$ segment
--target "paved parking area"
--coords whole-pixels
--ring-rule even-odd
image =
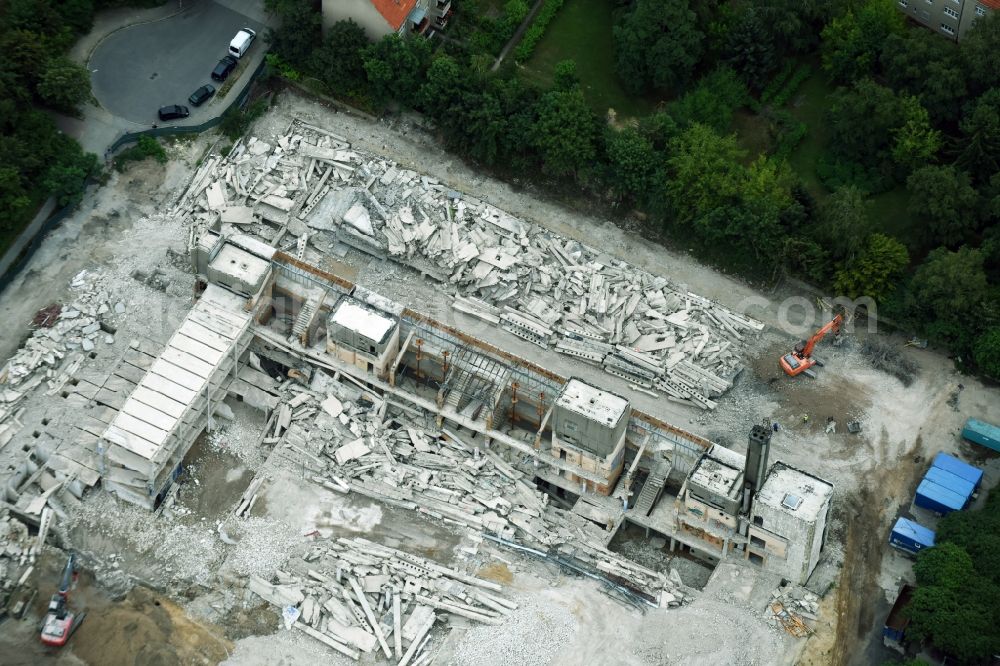
[[[171,104],[188,105],[187,99],[192,92],[208,82],[220,90],[224,84],[212,81],[209,73],[227,52],[229,42],[240,28],[249,27],[257,32],[257,39],[229,78],[246,76],[254,70],[265,52],[264,25],[217,2],[195,2],[183,12],[162,20],[127,27],[111,34],[96,47],[88,64],[91,74],[94,95],[106,110],[118,117],[141,126],[156,124],[198,124],[222,112],[242,86],[237,80],[224,99],[217,95],[199,108],[191,107],[191,116],[185,120],[160,123],[156,114],[158,108]]]

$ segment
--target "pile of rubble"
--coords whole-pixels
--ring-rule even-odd
[[[34,321],[36,328],[24,344],[0,370],[0,448],[20,429],[18,404],[45,380],[48,384],[47,395],[54,395],[74,376],[84,361],[85,354],[93,351],[97,344],[114,344],[113,328],[105,323],[105,319],[125,311],[123,303],[110,303],[108,292],[100,289],[98,277],[83,271],[71,280],[71,288],[75,292],[72,303],[47,307],[37,314]]]
[[[357,494],[394,507],[415,511],[442,522],[476,531],[493,541],[612,584],[613,591],[635,603],[653,606],[677,606],[690,600],[693,593],[672,570],[669,575],[643,567],[605,548],[610,532],[583,517],[550,504],[547,496],[530,486],[530,476],[511,465],[487,445],[472,444],[450,430],[430,431],[405,414],[391,415],[395,409],[378,397],[332,380],[322,372],[315,373],[311,388],[290,384],[263,441],[295,457],[295,464],[306,469],[314,482],[340,494]],[[253,482],[237,508],[237,515],[247,515],[261,483]]]
[[[34,562],[41,549],[46,535],[40,531],[40,538],[30,536],[28,527],[14,516],[5,508],[0,508],[0,616],[5,608],[18,618],[26,608],[28,601],[15,599],[20,589],[32,574]],[[45,515],[46,525],[51,518],[51,514]]]
[[[352,150],[345,138],[296,120],[274,146],[254,138],[237,144],[225,158],[212,157],[195,176],[174,212],[197,225],[220,226],[223,230],[250,233],[303,259],[310,245],[321,253],[344,253],[348,246],[405,264],[452,288],[455,308],[496,325],[531,342],[591,362],[645,390],[658,389],[674,400],[710,409],[742,370],[741,347],[747,336],[762,330],[763,324],[689,292],[686,287],[655,276],[591,248],[514,217],[492,205],[453,190],[435,180],[371,155]]]
[[[431,630],[440,612],[487,624],[498,624],[518,606],[500,596],[501,585],[471,576],[420,557],[359,538],[317,542],[300,560],[289,563],[290,572],[277,571],[272,583],[255,576],[250,579],[249,588],[257,595],[282,609],[286,626],[296,628],[356,661],[360,654],[381,651],[387,659],[394,659],[400,666],[428,664],[433,655],[427,648]]]
[[[774,626],[780,626],[793,636],[802,637],[808,635],[809,629],[804,620],[817,620],[819,597],[806,589],[796,585],[788,584],[772,591],[769,606],[771,613],[768,621]]]

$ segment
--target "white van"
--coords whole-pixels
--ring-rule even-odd
[[[255,38],[256,32],[248,28],[242,28],[231,41],[229,48],[229,53],[235,57],[240,58],[247,52]]]

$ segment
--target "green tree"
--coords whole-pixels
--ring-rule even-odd
[[[761,156],[747,168],[738,193],[739,203],[746,214],[733,218],[725,229],[732,240],[748,248],[758,257],[773,256],[778,253],[787,230],[787,212],[796,204],[791,191],[794,180],[786,162]]]
[[[960,122],[961,136],[958,142],[959,151],[956,160],[957,165],[982,179],[987,178],[993,174],[1000,172],[1000,87],[988,91],[966,107],[966,111]]]
[[[631,127],[626,127],[620,131],[608,130],[609,136],[606,142],[606,148],[612,180],[617,190],[623,194],[642,200],[648,195],[656,165],[657,157],[651,142],[636,129]]]
[[[881,54],[881,69],[888,85],[898,92],[904,92],[917,97],[936,123],[953,121],[960,116],[962,102],[967,96],[967,76],[958,51],[953,44],[928,30],[908,30],[900,34],[892,34],[887,38]]]
[[[931,252],[913,275],[905,301],[906,308],[913,320],[925,323],[924,330],[927,335],[944,344],[952,346],[955,352],[962,354],[968,351],[977,332],[977,325],[986,306],[989,288],[984,268],[984,256],[981,250],[964,246],[956,251],[939,248]]]
[[[867,296],[880,303],[893,292],[909,264],[909,258],[906,248],[898,241],[882,234],[874,234],[868,237],[866,246],[856,258],[837,271],[835,287],[838,292],[853,298]]]
[[[694,124],[682,132],[670,142],[667,161],[666,182],[662,184],[664,202],[670,219],[682,224],[694,224],[712,210],[723,208],[727,203],[737,199],[744,176],[744,169],[741,163],[745,153],[739,148],[734,135],[722,136],[705,125]]]
[[[59,14],[65,26],[77,34],[81,35],[89,32],[93,25],[94,9],[94,4],[92,0],[65,0],[57,4],[54,8]]]
[[[391,100],[410,106],[416,102],[416,94],[424,82],[432,58],[431,47],[427,39],[403,39],[398,35],[392,34],[365,48],[362,57],[373,97],[379,103],[384,104]]]
[[[98,169],[98,161],[96,155],[89,153],[84,153],[78,143],[72,142],[67,145],[66,151],[49,170],[44,181],[44,186],[47,192],[56,199],[58,205],[63,206],[76,203],[82,195],[88,178]]]
[[[830,19],[840,3],[823,0],[756,0],[752,3],[761,20],[762,29],[769,33],[771,40],[780,51],[795,53],[806,53],[813,52],[818,44],[821,30]]]
[[[592,162],[596,155],[595,141],[597,132],[597,122],[581,91],[579,88],[568,91],[553,90],[542,96],[537,107],[537,118],[533,133],[533,144],[541,157],[543,171],[548,174],[558,176],[574,174]]]
[[[317,3],[294,0],[265,0],[264,4],[267,12],[278,19],[279,27],[269,29],[268,41],[270,49],[278,54],[285,61],[298,68],[306,68],[313,52],[321,41],[321,27],[322,17]]]
[[[87,101],[90,97],[90,80],[89,71],[84,67],[75,63],[64,57],[57,57],[49,60],[38,84],[38,93],[44,102],[58,110],[70,113],[78,113],[77,107],[81,103]]]
[[[852,261],[861,248],[862,240],[869,236],[872,226],[869,214],[869,204],[863,191],[856,187],[848,186],[835,190],[819,207],[818,216],[824,236],[835,257],[848,262]]]
[[[759,13],[752,5],[744,5],[727,35],[724,51],[725,60],[751,88],[759,89],[764,86],[770,73],[777,67],[777,51],[770,32],[766,29]]]
[[[615,54],[618,77],[624,88],[635,95],[651,89],[674,90],[686,83],[701,57],[704,37],[697,24],[697,16],[690,8],[688,0],[637,0],[633,9],[625,14],[614,27]]]
[[[969,239],[978,226],[979,195],[972,185],[968,175],[952,166],[926,166],[913,172],[906,182],[910,197],[908,207],[911,214],[923,224],[923,234],[934,245],[956,246]]]
[[[977,338],[973,349],[973,357],[980,370],[989,377],[1000,380],[1000,327],[993,327]]]
[[[914,566],[914,573],[923,584],[941,587],[952,590],[960,590],[964,588],[972,577],[974,572],[973,562],[968,553],[961,547],[949,542],[945,542],[920,554]]]
[[[833,19],[822,31],[822,54],[823,68],[834,81],[845,83],[853,82],[872,75],[879,60],[883,48],[888,38],[894,34],[902,34],[905,29],[905,18],[896,8],[896,0],[868,0],[855,9],[850,9],[843,15]]]
[[[970,87],[975,94],[996,87],[1000,87],[1000,20],[994,11],[990,16],[978,19],[974,28],[965,34],[959,46],[963,62],[970,81]]]
[[[22,184],[20,176],[15,168],[6,166],[0,166],[0,230],[4,231],[17,229],[30,209],[31,199]]]
[[[328,28],[325,38],[319,48],[315,49],[310,56],[309,69],[335,93],[357,97],[363,94],[367,86],[367,78],[362,57],[363,50],[369,43],[363,28],[352,20],[338,21]]]
[[[830,267],[831,263],[828,251],[815,240],[792,235],[786,238],[783,245],[784,265],[794,274],[800,276],[818,285],[825,284],[830,274]]]
[[[908,95],[899,98],[900,109],[904,120],[903,124],[892,131],[893,140],[891,150],[893,161],[907,173],[933,159],[941,147],[941,132],[932,128],[928,113],[916,98]]]
[[[843,160],[859,165],[868,172],[866,180],[859,183],[873,190],[886,189],[886,184],[891,184],[899,171],[905,176],[912,167],[928,159],[939,149],[940,133],[930,127],[928,116],[914,97],[904,94],[899,95],[867,78],[856,83],[850,88],[838,88],[831,96],[828,114],[831,137],[830,145],[834,155]],[[881,179],[882,183],[871,183],[872,179]]]
[[[677,126],[684,127],[697,123],[707,125],[719,133],[725,133],[730,129],[734,112],[748,102],[750,97],[747,87],[730,67],[720,66],[702,78],[695,87],[667,107],[667,112],[674,120]]]
[[[554,87],[559,90],[572,90],[580,84],[580,80],[578,75],[576,62],[572,60],[563,60],[556,64],[554,70]]]

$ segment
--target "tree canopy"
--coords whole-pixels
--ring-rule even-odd
[[[614,28],[615,52],[618,76],[623,86],[632,93],[638,94],[651,89],[675,90],[687,83],[701,57],[704,46],[704,35],[698,28],[697,17],[687,0],[637,0],[632,10],[626,13]]]

